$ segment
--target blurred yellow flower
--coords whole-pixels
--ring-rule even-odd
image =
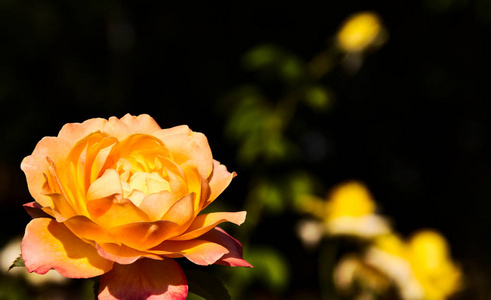
[[[450,255],[449,246],[445,239],[435,231],[427,230],[416,233],[409,241],[409,250],[408,257],[416,277],[421,284],[425,292],[425,299],[430,299],[434,300],[443,299],[457,291],[461,287],[462,281],[461,271],[453,262]]]
[[[376,47],[382,45],[386,39],[386,32],[383,26],[380,18],[376,13],[370,12],[359,12],[348,17],[343,24],[337,34],[337,45],[344,51],[351,53],[360,53],[371,47]]]
[[[390,232],[390,227],[386,219],[376,213],[376,205],[370,193],[364,184],[356,181],[351,181],[339,185],[332,190],[328,197],[328,201],[312,196],[306,196],[302,198],[302,202],[303,210],[314,215],[322,220],[326,234],[333,235],[346,235],[364,238],[372,238],[376,236]]]
[[[450,256],[449,250],[449,246],[442,235],[432,230],[424,230],[415,234],[406,242],[393,234],[377,238],[365,255],[365,260],[367,264],[380,270],[389,276],[394,282],[399,289],[402,299],[409,300],[441,300],[445,299],[460,289],[462,284],[462,275],[460,269],[455,265]]]
[[[333,279],[337,290],[344,296],[357,296],[353,299],[373,299],[370,294],[382,295],[390,288],[391,282],[389,278],[378,270],[366,264],[361,257],[355,254],[346,254],[339,261],[334,270]]]

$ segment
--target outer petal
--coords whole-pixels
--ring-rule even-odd
[[[211,191],[210,195],[203,205],[203,209],[211,203],[227,188],[231,181],[237,174],[234,172],[230,173],[225,166],[220,164],[221,163],[215,160],[213,161],[214,167],[213,172],[210,179],[209,183],[209,187]]]
[[[209,231],[217,225],[223,222],[231,222],[237,225],[241,225],[245,220],[246,216],[246,211],[236,212],[229,213],[225,212],[221,212],[205,214],[197,216],[186,232],[179,236],[171,239],[174,240],[188,240],[196,238]]]
[[[242,246],[239,241],[234,238],[227,233],[223,229],[216,227],[202,236],[201,235],[200,239],[207,240],[221,245],[228,249],[229,253],[224,255],[221,259],[215,263],[228,266],[235,266],[252,267],[252,265],[242,258]]]
[[[201,133],[191,131],[187,126],[183,127],[180,127],[160,130],[152,134],[163,141],[166,146],[170,151],[175,162],[179,164],[182,164],[189,160],[193,160],[197,163],[198,169],[201,175],[206,178],[211,174],[213,166],[213,160],[211,150],[209,146],[208,141],[205,135]]]
[[[157,300],[170,299],[175,300],[186,299],[188,292],[187,281],[183,271],[177,262],[170,258],[158,261],[147,259],[142,259],[130,265],[121,265],[115,264],[112,271],[102,276],[100,281],[99,300],[136,299],[146,299]]]
[[[25,210],[32,218],[51,218],[53,217],[41,209],[43,208],[37,202],[33,201],[34,202],[30,202],[23,205]],[[51,209],[49,208],[46,209],[51,213]]]
[[[33,198],[43,207],[53,207],[52,199],[44,194],[43,187],[46,182],[45,174],[48,172],[49,164],[46,158],[48,157],[56,163],[64,160],[69,153],[71,145],[62,139],[53,137],[45,137],[37,144],[35,149],[31,155],[24,158],[21,164],[21,168],[25,173],[29,190]]]
[[[160,253],[165,256],[167,254],[169,255],[180,254],[188,259],[192,262],[199,265],[209,265],[214,263],[224,255],[230,252],[229,250],[219,244],[213,242],[201,240],[191,240],[189,241],[166,241],[162,243],[153,249],[151,249],[157,251],[154,253]]]
[[[122,138],[128,135],[138,133],[146,134],[150,134],[156,131],[161,129],[157,123],[152,117],[147,114],[142,114],[138,116],[134,116],[127,114],[120,119],[115,117],[111,117],[106,125],[104,130],[112,135]]]
[[[22,241],[21,247],[22,255],[25,265],[29,272],[35,272],[39,274],[45,274],[49,269],[53,268],[59,272],[63,276],[71,278],[88,278],[101,275],[111,270],[114,263],[99,256],[95,247],[83,241],[76,236],[63,224],[47,218],[38,218],[33,220],[27,225],[25,235]]]
[[[139,259],[143,257],[147,257],[153,259],[160,260],[164,259],[156,254],[149,253],[141,251],[128,247],[124,245],[120,245],[111,243],[107,243],[103,244],[96,244],[97,250],[99,254],[104,258],[115,262],[119,264],[129,264],[133,263]]]
[[[95,118],[84,121],[83,123],[71,123],[65,124],[59,132],[58,137],[65,140],[73,146],[76,142],[90,134],[102,130],[107,122],[107,120],[100,118]]]

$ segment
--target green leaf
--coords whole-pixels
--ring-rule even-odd
[[[255,70],[263,68],[270,67],[275,64],[285,56],[284,51],[278,47],[274,45],[268,44],[263,44],[265,45],[260,45],[253,48],[243,56],[243,64],[246,69],[251,70]]]
[[[93,287],[92,287],[95,298],[96,300],[98,297],[100,286],[100,276],[98,276],[93,278],[92,279],[93,283]]]
[[[197,270],[189,270],[185,271],[188,282],[189,292],[197,295],[207,300],[230,300],[231,298],[227,290],[224,286],[223,283],[214,276],[206,272],[201,271]]]
[[[328,111],[331,107],[332,103],[332,96],[330,92],[325,88],[321,86],[309,86],[305,91],[304,101],[307,105],[315,111],[319,111],[324,112]]]
[[[17,267],[25,267],[25,265],[23,259],[21,255],[19,255],[19,256],[12,264],[9,268],[8,270],[9,272],[12,268]]]
[[[248,260],[255,268],[247,270],[261,282],[267,286],[273,293],[280,293],[287,288],[290,280],[290,273],[288,260],[277,250],[273,248],[264,246],[265,247],[256,247],[249,250],[246,256]]]
[[[259,201],[264,205],[266,209],[273,213],[280,213],[284,211],[286,204],[285,198],[280,187],[276,184],[271,182],[263,181],[256,185],[253,189],[251,193],[253,197]]]

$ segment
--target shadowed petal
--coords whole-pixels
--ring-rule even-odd
[[[145,259],[141,259],[130,265],[121,265],[115,264],[113,270],[102,276],[100,281],[99,300],[138,299],[165,300],[181,300],[186,299],[188,293],[187,280],[179,264],[172,259],[168,258],[160,261]]]
[[[21,247],[22,255],[25,265],[29,272],[35,272],[39,274],[44,274],[52,268],[58,271],[61,275],[71,278],[88,278],[104,274],[112,268],[113,262],[107,260],[99,256],[95,247],[83,241],[72,233],[64,224],[55,222],[55,220],[46,218],[38,218],[33,220],[27,225],[25,235],[22,241]]]
[[[228,266],[235,266],[252,267],[252,265],[243,259],[242,246],[239,241],[234,238],[227,233],[223,229],[216,227],[202,236],[201,235],[200,239],[207,240],[221,245],[228,249],[229,253],[225,255],[215,263]]]
[[[99,254],[104,258],[115,262],[119,264],[129,264],[133,263],[139,259],[145,257],[157,260],[162,260],[163,258],[156,254],[149,253],[137,250],[129,247],[125,245],[120,245],[112,243],[105,243],[103,244],[96,244],[97,250]]]
[[[45,208],[45,210],[44,211],[42,206],[38,203],[34,201],[30,202],[23,205],[27,213],[33,218],[51,218],[54,217],[50,214],[52,214],[51,208]]]
[[[172,240],[189,240],[200,236],[205,233],[209,231],[217,225],[223,222],[231,222],[237,225],[241,225],[245,220],[246,216],[246,211],[240,212],[221,212],[205,214],[197,216],[186,232],[181,235],[171,239]]]
[[[215,263],[219,259],[225,254],[229,253],[228,249],[216,243],[208,241],[202,240],[191,240],[189,241],[166,241],[162,243],[156,247],[151,250],[156,250],[156,253],[169,254],[179,253],[188,259],[192,262],[199,265],[209,265]]]
[[[110,229],[111,234],[124,244],[130,247],[141,250],[145,250],[155,246],[172,236],[175,236],[180,231],[180,226],[173,222],[160,220],[153,222],[140,222],[130,223]]]
[[[117,243],[117,240],[112,237],[106,230],[88,218],[84,216],[75,216],[68,219],[63,222],[70,230],[73,233],[78,237],[93,241],[100,243]]]

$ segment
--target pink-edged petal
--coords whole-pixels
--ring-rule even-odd
[[[200,239],[207,240],[212,242],[217,243],[225,247],[229,252],[215,263],[228,266],[230,266],[254,267],[243,258],[242,246],[239,241],[234,238],[227,233],[223,229],[216,227],[202,236],[201,235]]]
[[[166,241],[151,250],[153,250],[157,253],[162,253],[162,255],[179,253],[195,264],[202,265],[206,266],[215,263],[219,259],[229,252],[226,248],[219,244],[213,242],[202,240],[192,240],[188,241]]]
[[[94,181],[90,186],[87,192],[86,200],[89,201],[104,198],[116,194],[123,194],[122,184],[121,186],[121,180],[117,171],[113,169],[107,169],[102,176]]]
[[[177,235],[180,230],[180,226],[173,222],[160,220],[153,222],[136,222],[127,224],[110,229],[110,234],[116,238],[122,243],[130,247],[141,250],[145,250],[154,247],[170,237]]]
[[[64,224],[55,222],[55,220],[46,218],[38,218],[33,220],[27,225],[25,235],[22,241],[21,246],[22,255],[25,265],[29,272],[35,272],[39,274],[44,274],[52,268],[58,271],[61,275],[71,278],[88,278],[104,274],[112,268],[113,262],[106,260],[99,255],[95,247],[83,241],[72,233]]]
[[[172,259],[169,258],[159,261],[148,259],[141,259],[130,265],[121,265],[115,264],[112,271],[102,276],[100,281],[99,300],[141,299],[156,300],[182,300],[186,299],[188,292],[187,280],[179,264]]]
[[[77,236],[84,239],[94,241],[98,243],[118,243],[116,239],[109,234],[105,229],[94,222],[88,218],[84,216],[75,216],[68,219],[63,222],[68,228],[73,233]]]
[[[104,243],[95,245],[100,256],[108,260],[113,261],[119,264],[130,264],[136,261],[141,258],[145,257],[157,260],[162,260],[163,258],[159,255],[142,251],[137,250],[129,247],[123,244]]]
[[[225,166],[221,164],[215,160],[213,162],[214,165],[213,172],[209,181],[209,187],[211,192],[210,195],[203,205],[203,208],[207,207],[211,203],[228,187],[231,182],[233,178],[238,175],[234,172],[230,173]]]
[[[189,227],[187,231],[181,235],[170,239],[178,241],[193,239],[200,236],[214,228],[217,225],[223,222],[229,222],[233,223],[237,225],[241,225],[245,221],[246,215],[245,211],[239,212],[221,212],[205,214],[197,216]]]
[[[52,218],[53,216],[44,211],[42,206],[38,203],[34,201],[30,202],[23,205],[27,213],[33,218]],[[48,212],[52,213],[50,208],[48,208]]]

